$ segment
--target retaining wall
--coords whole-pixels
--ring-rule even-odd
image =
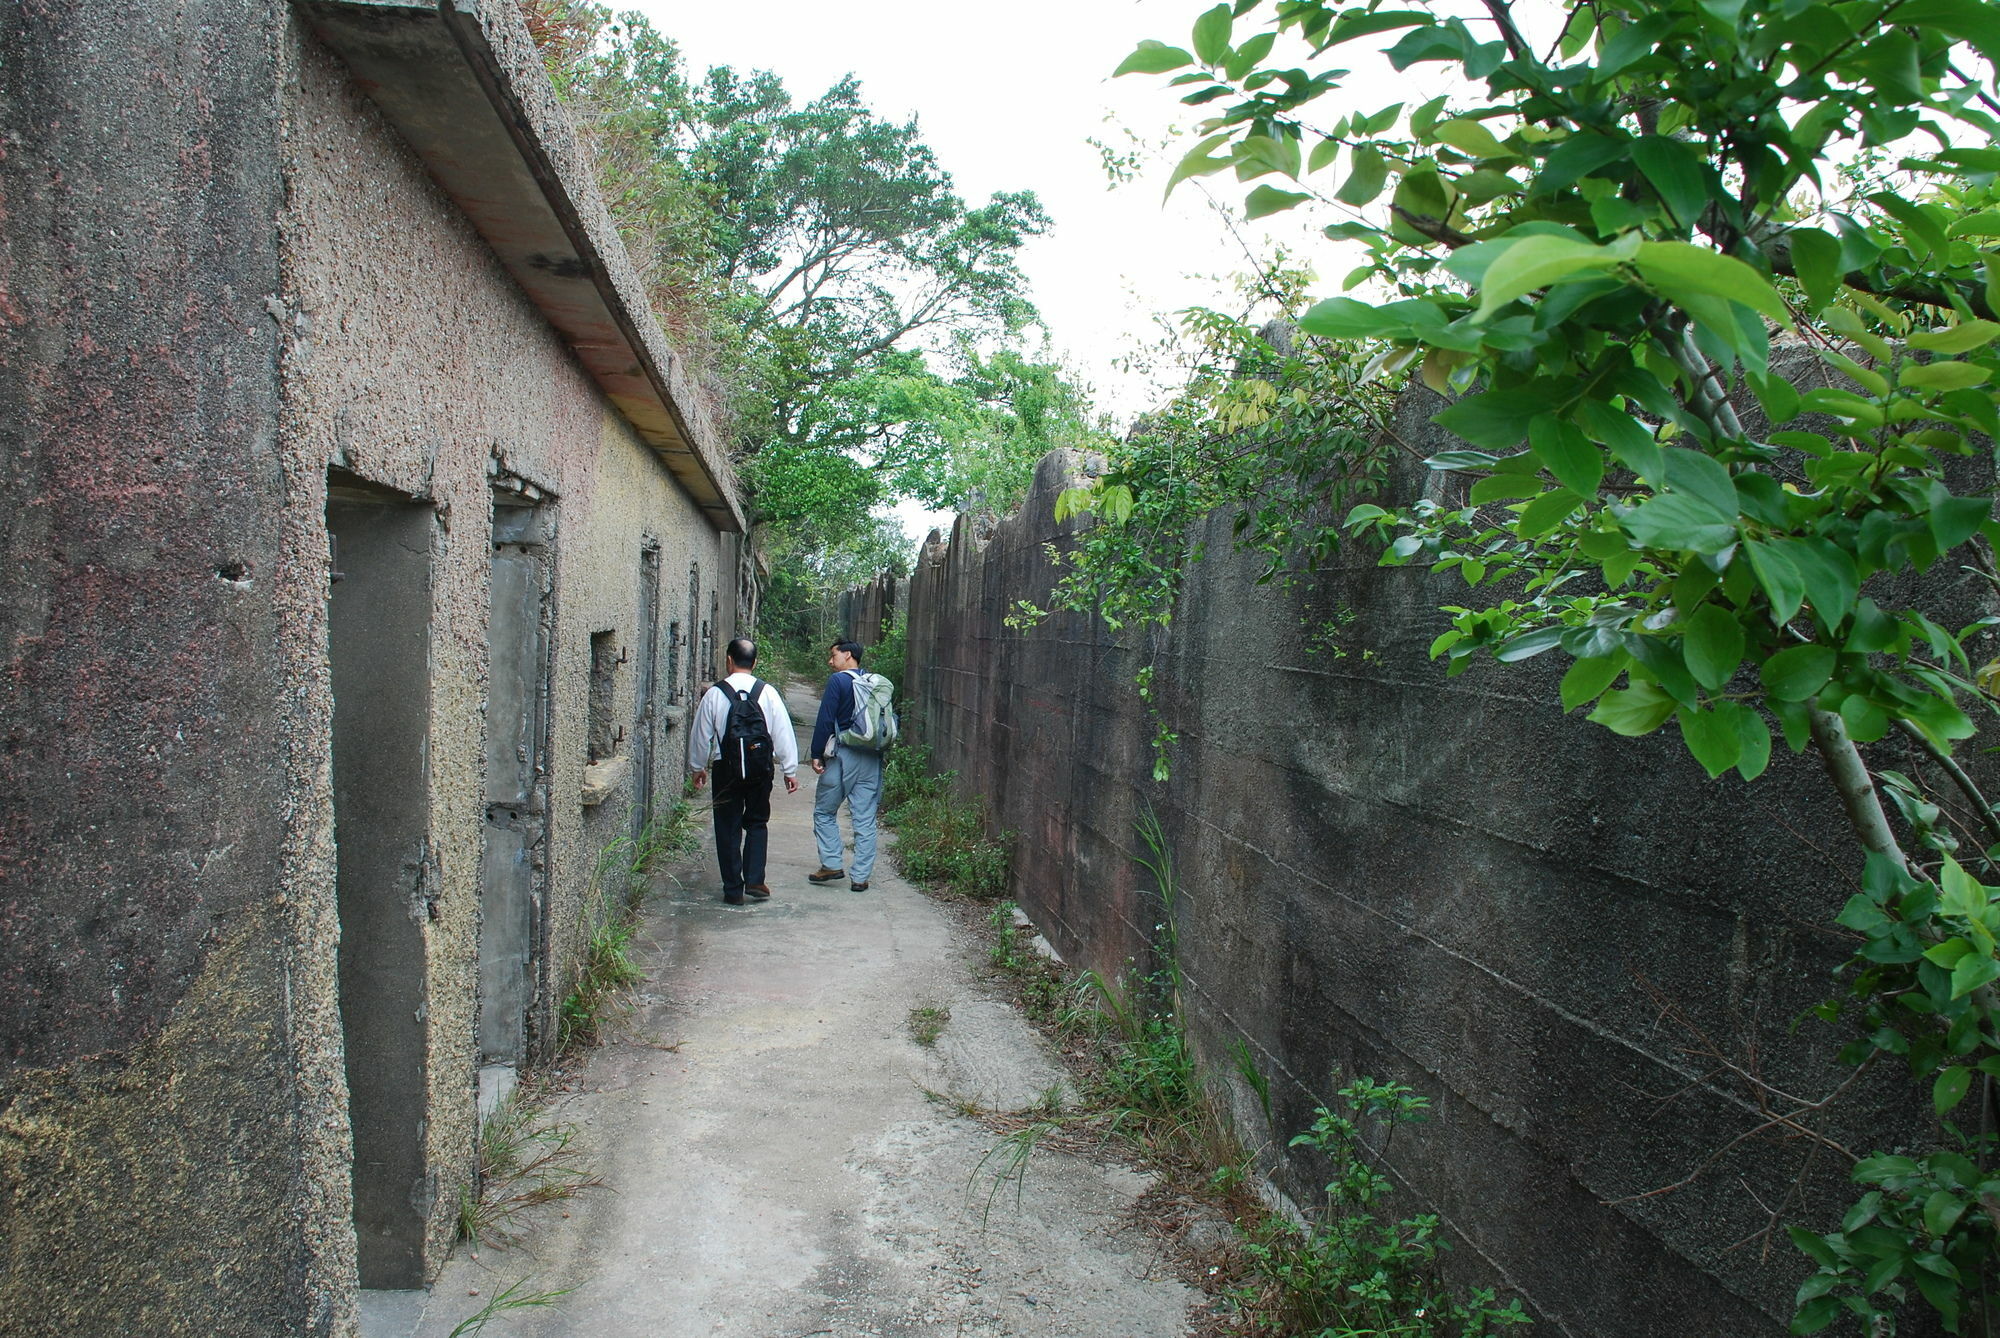
[[[1313,1199],[1322,1169],[1282,1148],[1350,1074],[1408,1082],[1433,1102],[1432,1118],[1379,1149],[1402,1212],[1436,1211],[1456,1245],[1451,1267],[1525,1297],[1548,1334],[1649,1338],[1783,1333],[1797,1281],[1810,1270],[1777,1223],[1800,1219],[1828,1230],[1852,1195],[1843,1158],[1802,1140],[1740,1137],[1764,1121],[1755,1085],[1731,1078],[1725,1060],[1785,1092],[1819,1097],[1850,1075],[1831,1061],[1834,1029],[1794,1018],[1823,997],[1851,945],[1831,926],[1860,865],[1816,758],[1780,754],[1760,781],[1708,780],[1672,735],[1627,741],[1560,710],[1555,686],[1565,657],[1480,667],[1451,680],[1426,652],[1464,586],[1416,568],[1384,569],[1359,550],[1294,591],[1257,583],[1258,562],[1231,555],[1227,515],[1213,519],[1167,635],[1119,635],[1088,614],[1060,614],[1023,633],[1002,622],[1017,598],[1043,602],[1058,573],[1044,546],[1069,544],[1079,522],[1053,523],[1054,499],[1086,462],[1053,454],[1023,508],[981,541],[961,519],[948,544],[933,536],[910,583],[905,719],[1014,838],[1012,892],[1071,962],[1107,973],[1146,971],[1167,913],[1139,862],[1134,823],[1149,805],[1161,818],[1178,871],[1177,923],[1192,1035],[1280,1184],[1303,1203]],[[1824,1125],[1827,1136],[1856,1147],[1891,1145],[1915,1129],[1909,1082],[1887,1073],[1866,1077]],[[1153,722],[1132,681],[1144,664],[1175,743],[1171,781],[1151,781]],[[1394,430],[1421,455],[1445,445],[1421,390],[1400,404]],[[1231,1074],[1238,1039],[1270,1080],[1274,1120]],[[1397,487],[1434,486],[1412,465]]]

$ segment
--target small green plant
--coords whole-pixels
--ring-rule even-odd
[[[699,847],[700,836],[691,792],[684,788],[681,795],[655,815],[636,837],[620,836],[607,843],[600,852],[592,876],[593,897],[601,904],[616,904],[627,915],[637,912],[651,891],[649,873],[660,860],[690,853]]]
[[[919,1046],[932,1047],[951,1020],[949,1007],[923,1006],[910,1010],[908,1022],[912,1038]]]
[[[903,875],[933,891],[947,892],[978,901],[990,901],[1004,894],[1007,885],[1010,835],[990,836],[983,806],[957,797],[951,786],[953,773],[933,774],[927,750],[912,746],[891,751],[884,770],[883,821],[898,832],[893,855]]]
[[[1001,901],[986,917],[995,934],[988,956],[994,967],[1008,976],[1026,1013],[1037,1022],[1058,1022],[1074,1012],[1073,988],[1057,964],[1033,949],[1030,941],[1015,922],[1017,907],[1013,901]]]
[[[1274,1118],[1269,1079],[1258,1066],[1248,1040],[1239,1036],[1230,1043],[1229,1052],[1236,1072],[1257,1097],[1266,1123],[1271,1123]]]
[[[449,1338],[468,1338],[481,1332],[489,1322],[503,1313],[521,1309],[552,1306],[575,1289],[567,1288],[545,1291],[526,1291],[527,1278],[514,1282],[490,1299],[481,1309],[461,1322],[451,1331]]]
[[[682,794],[653,818],[635,838],[623,835],[607,843],[600,852],[592,876],[588,907],[592,926],[578,974],[558,1010],[558,1049],[595,1044],[601,1038],[603,1015],[621,992],[644,977],[630,955],[639,913],[652,888],[649,874],[659,860],[691,852],[699,845],[699,835],[690,789],[684,788]]]
[[[1137,988],[1121,993],[1093,971],[1082,976],[1084,986],[1096,997],[1111,1039],[1095,1086],[1100,1100],[1124,1113],[1128,1125],[1137,1132],[1162,1123],[1172,1126],[1184,1120],[1202,1085],[1177,1012],[1171,1006],[1160,1002],[1163,993],[1160,975],[1148,977]]]
[[[994,1114],[976,1096],[954,1091],[939,1091],[934,1089],[919,1087],[926,1100],[944,1109],[953,1115],[974,1120],[985,1120]]]
[[[1071,980],[1029,947],[1009,901],[989,912],[991,961],[1017,981],[1042,979],[1056,1004],[1036,1013],[1027,986],[1021,990],[1033,1016],[1056,1031],[1077,1073],[1078,1102],[1066,1104],[1054,1089],[1035,1107],[1007,1115],[967,1108],[1003,1135],[975,1170],[967,1192],[987,1174],[987,1211],[1011,1180],[1018,1200],[1032,1150],[1072,1129],[1090,1128],[1128,1141],[1177,1202],[1204,1202],[1238,1227],[1243,1257],[1226,1276],[1212,1269],[1207,1277],[1255,1332],[1316,1338],[1477,1338],[1529,1321],[1517,1301],[1501,1306],[1491,1291],[1450,1292],[1434,1267],[1444,1246],[1432,1215],[1390,1221],[1385,1212],[1389,1183],[1362,1157],[1364,1127],[1380,1125],[1384,1150],[1395,1126],[1421,1119],[1426,1102],[1407,1088],[1362,1078],[1342,1089],[1337,1107],[1319,1109],[1314,1125],[1291,1144],[1316,1151],[1333,1165],[1325,1202],[1301,1224],[1273,1214],[1254,1190],[1258,1164],[1208,1083],[1186,1033],[1175,923],[1181,891],[1166,831],[1150,811],[1139,822],[1140,864],[1151,876],[1159,898],[1151,970],[1116,983],[1088,970]],[[1228,1047],[1236,1069],[1272,1120],[1272,1091],[1246,1040]]]
[[[995,931],[994,941],[989,950],[989,958],[993,965],[1004,970],[1020,970],[1024,964],[1021,933],[1013,918],[1018,907],[1012,900],[999,902],[988,915],[988,921]]]
[[[994,1204],[1005,1187],[1010,1183],[1014,1186],[1016,1210],[1020,1207],[1031,1157],[1038,1144],[1046,1137],[1060,1131],[1061,1125],[1048,1120],[1037,1120],[1012,1130],[980,1159],[968,1180],[967,1195],[969,1200],[982,1173],[988,1176],[988,1186],[981,1213],[982,1227],[986,1224]]]
[[[470,1241],[508,1242],[518,1234],[514,1226],[519,1215],[531,1207],[572,1197],[588,1189],[603,1187],[604,1182],[588,1168],[576,1143],[578,1129],[572,1124],[545,1121],[535,1103],[511,1098],[482,1127],[476,1149],[478,1192],[461,1191],[458,1218],[459,1236]]]
[[[879,641],[866,651],[869,668],[888,676],[901,685],[907,674],[907,629],[899,622],[885,629]]]
[[[1318,1108],[1311,1128],[1291,1139],[1291,1147],[1312,1149],[1331,1167],[1323,1198],[1302,1225],[1271,1215],[1258,1224],[1245,1248],[1261,1285],[1261,1294],[1241,1299],[1262,1303],[1261,1322],[1268,1331],[1314,1334],[1319,1338],[1368,1338],[1384,1334],[1465,1338],[1531,1322],[1516,1300],[1500,1307],[1491,1291],[1476,1289],[1460,1297],[1444,1285],[1437,1268],[1439,1254],[1449,1246],[1438,1234],[1438,1218],[1430,1213],[1392,1220],[1386,1211],[1391,1185],[1364,1153],[1364,1134],[1370,1125],[1379,1130],[1384,1151],[1398,1126],[1423,1120],[1429,1102],[1401,1084],[1359,1078],[1340,1089],[1335,1106]]]
[[[562,1002],[558,1017],[559,1048],[595,1044],[600,1040],[605,1012],[624,990],[644,977],[643,973],[628,955],[635,928],[630,920],[620,917],[601,921],[592,932],[586,948],[584,964],[569,995]]]

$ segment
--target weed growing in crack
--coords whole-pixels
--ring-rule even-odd
[[[916,1044],[928,1048],[933,1046],[952,1018],[948,1007],[924,1006],[909,1010],[908,1023],[911,1036]]]
[[[602,1038],[603,1016],[618,997],[644,975],[629,956],[639,913],[651,889],[650,870],[661,859],[695,850],[700,840],[690,795],[686,792],[658,815],[635,838],[621,835],[601,849],[593,874],[589,900],[591,928],[580,969],[558,1010],[558,1049],[595,1044]]]
[[[510,1099],[483,1126],[477,1145],[478,1195],[462,1193],[458,1218],[459,1234],[465,1240],[507,1244],[518,1238],[517,1218],[532,1207],[573,1197],[585,1190],[604,1187],[605,1182],[588,1168],[576,1143],[577,1126],[542,1120],[540,1110],[525,1102]]]
[[[975,1097],[954,1091],[941,1091],[919,1087],[927,1101],[944,1109],[954,1116],[985,1121],[995,1115]]]
[[[967,1195],[969,1201],[982,1174],[988,1176],[987,1191],[981,1210],[981,1227],[986,1226],[995,1202],[1010,1182],[1014,1188],[1015,1208],[1019,1211],[1031,1157],[1038,1144],[1046,1137],[1060,1131],[1060,1124],[1045,1120],[1024,1124],[1006,1134],[1000,1142],[983,1155],[968,1178]]]
[[[546,1291],[526,1291],[527,1280],[523,1279],[512,1284],[489,1300],[480,1310],[459,1323],[451,1332],[448,1338],[468,1338],[482,1331],[489,1322],[501,1314],[515,1310],[551,1306],[575,1289],[568,1288]]]
[[[603,1019],[612,1002],[625,990],[643,978],[643,973],[628,955],[637,926],[621,916],[600,922],[593,930],[585,950],[583,965],[570,994],[564,998],[559,1015],[559,1048],[595,1044],[601,1039]]]

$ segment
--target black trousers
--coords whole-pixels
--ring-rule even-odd
[[[748,885],[764,884],[772,787],[773,781],[717,781],[712,801],[717,854],[725,893],[740,892]]]

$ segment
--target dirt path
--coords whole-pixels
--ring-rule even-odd
[[[590,1054],[577,1091],[552,1106],[551,1117],[574,1124],[591,1165],[613,1187],[543,1209],[514,1248],[460,1248],[428,1297],[373,1304],[366,1338],[441,1338],[511,1282],[536,1290],[576,1288],[553,1307],[497,1314],[483,1334],[607,1338],[831,1338],[1026,1335],[1161,1338],[1183,1334],[1193,1293],[1174,1280],[1156,1245],[1128,1221],[1145,1178],[1122,1166],[1038,1149],[1017,1207],[1011,1185],[987,1205],[995,1134],[924,1094],[927,1088],[1004,1110],[1030,1106],[1064,1079],[1036,1034],[978,981],[975,952],[948,914],[879,862],[868,893],[812,886],[811,771],[803,770],[799,796],[774,795],[768,904],[733,909],[720,903],[711,844],[664,875],[639,935],[648,981],[614,1042]],[[929,1049],[913,1040],[908,1019],[916,1008],[949,1008],[950,1021]],[[795,718],[811,719],[811,696],[787,694]]]

